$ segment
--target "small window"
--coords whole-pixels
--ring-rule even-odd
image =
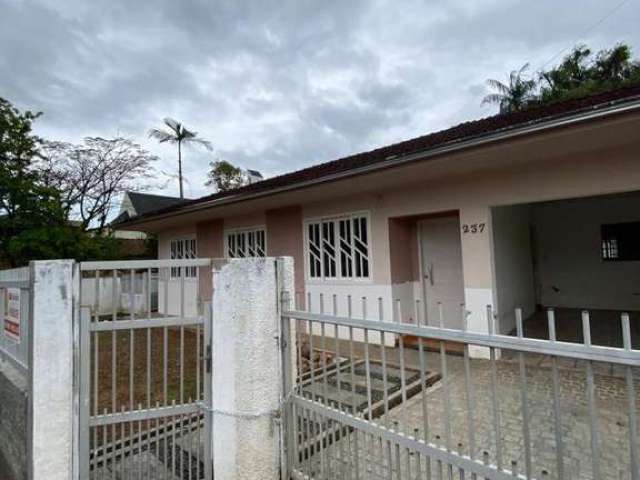
[[[601,230],[601,239],[602,259],[606,261],[640,261],[640,222],[632,222],[630,223],[608,224],[602,225]]]
[[[251,229],[236,231],[230,231],[225,234],[227,257],[232,258],[255,257],[262,257],[266,256],[266,233],[264,228]]]
[[[362,215],[351,215],[337,218],[330,218],[312,222],[308,222],[306,230],[307,236],[306,240],[309,277],[315,279],[364,279],[369,278],[370,266],[369,251],[368,216]]]
[[[197,259],[197,248],[196,239],[192,238],[183,238],[181,239],[172,239],[170,245],[170,259]],[[187,267],[171,267],[171,278],[180,278],[184,272],[185,278],[195,278],[197,275],[197,266],[191,266]]]

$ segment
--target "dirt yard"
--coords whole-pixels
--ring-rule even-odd
[[[96,348],[98,353],[98,413],[103,413],[105,408],[109,412],[113,411],[114,380],[112,368],[115,357],[115,394],[116,412],[123,406],[128,409],[132,403],[135,409],[139,403],[142,407],[170,404],[174,401],[180,404],[180,381],[181,359],[180,355],[181,335],[180,328],[166,328],[167,348],[166,352],[167,364],[166,384],[167,398],[164,398],[164,340],[165,330],[161,328],[137,331],[132,334],[128,330],[113,332],[100,332],[93,335],[91,344],[92,354],[92,394],[91,405],[93,410],[95,395],[94,380]],[[196,329],[184,327],[184,337],[183,364],[183,401],[196,400],[198,350]],[[150,397],[147,393],[147,378],[150,374]],[[134,365],[132,378],[130,374],[130,365]],[[133,383],[133,395],[131,395],[130,384]],[[112,352],[115,337],[115,356]]]

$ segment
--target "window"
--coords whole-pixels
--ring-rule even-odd
[[[170,245],[170,259],[193,259],[197,258],[197,248],[196,239],[192,238],[183,238],[179,239],[172,239]],[[197,275],[197,266],[191,266],[189,267],[171,267],[171,278],[179,278],[184,271],[185,278],[195,278]]]
[[[602,252],[602,259],[606,261],[640,261],[640,222],[633,222],[631,223],[607,224],[601,226],[601,234],[602,240],[601,244]]]
[[[255,257],[262,257],[266,256],[266,235],[264,227],[228,232],[225,234],[227,256],[230,258]]]
[[[350,215],[345,217],[331,218],[308,222],[306,228],[308,265],[310,278],[339,279],[364,279],[369,278],[370,272],[368,221],[367,215]]]

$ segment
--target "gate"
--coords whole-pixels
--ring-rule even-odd
[[[210,480],[212,475],[211,447],[211,303],[200,301],[201,297],[210,299],[210,291],[200,285],[199,278],[206,278],[211,266],[211,259],[104,262],[84,262],[79,266],[79,371],[79,416],[78,469],[81,479],[100,478]]]
[[[582,312],[583,344],[557,340],[554,310],[548,310],[548,339],[524,337],[521,310],[516,311],[516,334],[511,336],[496,334],[492,309],[487,309],[488,333],[477,333],[465,330],[453,330],[420,324],[404,324],[385,321],[381,298],[371,319],[366,312],[366,298],[362,298],[364,318],[353,318],[350,295],[346,315],[338,316],[335,295],[326,310],[322,294],[319,300],[319,312],[333,311],[331,315],[284,307],[283,330],[293,323],[296,329],[297,379],[292,385],[286,415],[287,470],[292,479],[432,479],[592,478],[638,479],[637,407],[638,393],[634,384],[639,373],[640,351],[633,349],[629,315],[621,314],[619,348],[592,345],[589,312]],[[452,355],[447,345],[458,344],[460,355]],[[467,319],[463,305],[460,315]]]

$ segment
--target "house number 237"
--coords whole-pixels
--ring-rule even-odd
[[[462,230],[464,234],[473,234],[482,233],[485,229],[485,223],[475,223],[473,224],[463,224],[462,226]]]

